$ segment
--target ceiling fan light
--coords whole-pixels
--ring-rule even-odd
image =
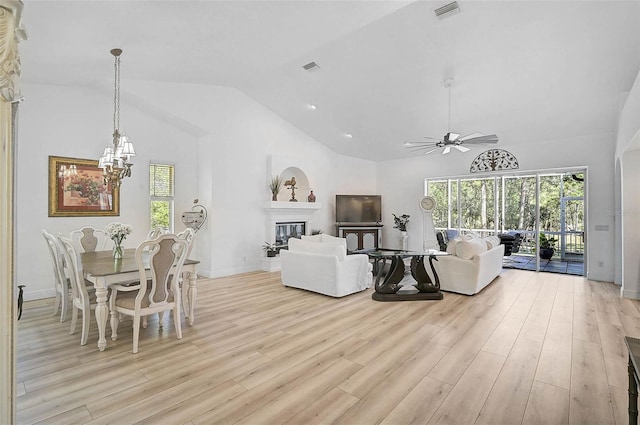
[[[443,150],[442,153],[443,155],[451,153],[450,152],[451,148],[450,146],[446,146]]]

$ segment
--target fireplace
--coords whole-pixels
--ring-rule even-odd
[[[312,227],[312,217],[315,211],[319,210],[322,205],[318,202],[313,203],[307,202],[294,202],[270,201],[265,208],[266,222],[265,242],[274,244],[279,247],[287,244],[288,239],[291,237],[301,238],[302,235],[310,235]],[[280,269],[279,257],[268,258],[263,256],[262,266],[264,271],[275,271]]]
[[[275,227],[275,242],[276,246],[281,247],[285,247],[288,243],[288,238],[301,238],[302,235],[306,235],[306,222],[276,222]]]

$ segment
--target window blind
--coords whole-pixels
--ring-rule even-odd
[[[174,195],[174,168],[172,165],[154,164],[150,164],[150,196],[156,198],[172,198]]]

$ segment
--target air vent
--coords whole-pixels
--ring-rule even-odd
[[[455,1],[434,10],[436,16],[441,19],[445,18],[449,16],[460,12],[460,9],[458,5],[457,1]]]
[[[320,68],[318,64],[314,62],[311,62],[304,65],[303,64],[303,68],[307,71],[315,71],[319,69]]]

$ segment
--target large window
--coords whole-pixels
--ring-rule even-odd
[[[584,214],[585,178],[586,174],[584,169],[516,173],[500,176],[464,177],[440,178],[426,181],[426,193],[436,198],[436,208],[433,214],[434,224],[437,229],[457,229],[463,233],[472,232],[482,235],[515,231],[522,234],[523,238],[520,253],[535,254],[540,233],[556,240],[554,256],[564,259],[581,258],[584,254],[584,233],[585,229]]]
[[[174,180],[174,166],[165,164],[150,164],[150,228],[153,229],[157,227],[161,227],[173,233]]]

